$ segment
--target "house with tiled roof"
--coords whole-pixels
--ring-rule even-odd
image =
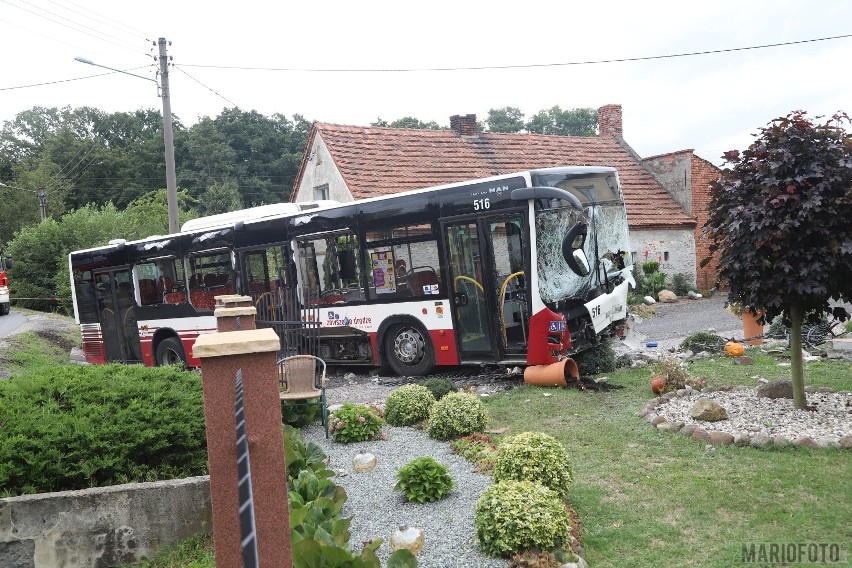
[[[449,130],[432,130],[340,125],[317,122],[313,124],[291,197],[294,203],[328,198],[342,202],[537,168],[573,165],[611,166],[617,168],[624,191],[633,256],[636,261],[656,259],[667,274],[683,273],[701,288],[709,288],[716,283],[711,267],[701,272],[698,265],[706,251],[701,245],[701,228],[714,166],[696,156],[689,150],[643,160],[623,139],[621,105],[605,105],[598,110],[599,135],[586,137],[509,133],[476,132],[476,115],[452,116]]]

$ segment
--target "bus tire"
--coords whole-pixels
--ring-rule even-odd
[[[1,304],[0,305],[0,316],[4,316],[9,314],[10,312],[10,303],[3,303]]]
[[[385,335],[385,358],[390,367],[400,376],[420,376],[427,375],[435,366],[434,349],[428,334],[419,326],[409,323],[400,323],[389,328]]]
[[[184,366],[186,365],[186,356],[181,341],[175,337],[168,337],[160,342],[156,348],[155,359],[156,366],[165,366],[177,364]]]

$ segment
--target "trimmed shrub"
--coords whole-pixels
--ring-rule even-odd
[[[547,434],[538,432],[524,432],[504,440],[499,446],[493,472],[494,481],[511,480],[536,482],[554,491],[562,497],[566,496],[573,478],[573,471],[565,449],[555,438]]]
[[[495,556],[506,557],[523,550],[532,548],[551,549],[570,539],[570,519],[564,504],[556,492],[536,483],[528,481],[501,481],[490,486],[481,495],[475,507],[475,525],[479,547],[487,554]]]
[[[415,459],[399,469],[397,475],[398,482],[393,489],[403,493],[408,501],[415,501],[419,503],[434,502],[444,497],[452,490],[454,483],[445,466],[427,455]]]
[[[581,376],[586,376],[612,372],[616,369],[616,358],[615,353],[608,343],[601,343],[585,351],[575,354],[573,358],[577,364]]]
[[[173,367],[148,368],[138,365],[111,364],[92,366],[59,366],[39,369],[0,383],[0,422],[3,432],[0,442],[0,486],[7,495],[82,489],[132,482],[160,480],[205,474],[207,470],[206,436],[200,375]]]
[[[359,405],[345,402],[342,407],[329,416],[329,430],[334,440],[341,443],[360,442],[375,439],[380,433],[384,420],[378,411],[373,407],[365,405]]]
[[[427,427],[427,432],[430,437],[440,440],[445,440],[484,431],[488,419],[487,410],[475,394],[460,392],[448,394],[434,404],[431,409]]]
[[[686,337],[680,346],[681,349],[691,351],[694,353],[705,351],[713,353],[720,353],[724,348],[726,340],[720,336],[710,332],[697,332]]]
[[[427,387],[415,384],[400,387],[391,392],[385,401],[385,418],[388,424],[395,426],[407,426],[428,418],[430,408],[434,404],[436,399]]]
[[[434,378],[418,383],[430,390],[436,401],[439,400],[447,394],[458,390],[451,380],[444,378]]]
[[[677,273],[672,276],[672,291],[678,296],[686,296],[693,287],[689,284],[689,277],[684,273]]]

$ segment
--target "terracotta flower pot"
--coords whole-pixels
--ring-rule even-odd
[[[756,322],[758,319],[763,316],[764,312],[762,311],[755,315],[747,309],[742,312],[742,315],[744,339],[764,334],[764,326]],[[763,344],[763,337],[745,341],[745,344],[750,346]]]
[[[651,385],[652,391],[656,394],[661,394],[665,389],[666,385],[666,381],[665,377],[661,375],[658,375],[653,377],[651,381]]]

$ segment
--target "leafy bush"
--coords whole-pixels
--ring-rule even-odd
[[[672,289],[674,293],[678,296],[686,296],[692,287],[689,283],[689,277],[684,273],[677,273],[672,276]]]
[[[426,386],[413,384],[400,387],[391,392],[385,401],[385,418],[390,425],[397,426],[406,426],[424,420],[428,417],[429,411],[436,399]]]
[[[397,476],[398,481],[393,490],[402,491],[407,500],[422,503],[436,501],[444,497],[452,490],[454,483],[445,466],[427,455],[415,459],[399,469]]]
[[[659,368],[659,374],[663,376],[665,380],[665,386],[662,392],[676,391],[685,387],[690,377],[684,363],[675,357],[669,356],[661,356],[658,362]]]
[[[475,394],[460,392],[448,394],[434,404],[431,409],[427,427],[427,432],[430,437],[440,440],[446,440],[461,436],[484,431],[488,419],[487,410]]]
[[[559,545],[564,541],[571,539],[569,515],[562,501],[556,492],[534,482],[508,480],[493,484],[482,493],[475,507],[475,525],[479,547],[487,554],[505,557],[526,549],[534,548],[549,549]]]
[[[614,350],[610,347],[609,343],[601,343],[585,351],[575,354],[573,358],[577,364],[581,376],[586,376],[612,372],[616,369],[616,358]]]
[[[650,295],[656,299],[659,292],[665,288],[666,278],[665,273],[659,271],[660,262],[654,261],[647,261],[642,263],[642,270],[644,275],[642,279],[642,290],[645,295]]]
[[[484,473],[490,472],[493,468],[497,453],[496,447],[487,434],[475,433],[468,436],[464,436],[450,442],[451,449],[456,453],[461,455],[470,462],[476,464],[475,471]]]
[[[686,337],[679,347],[682,349],[691,351],[694,353],[705,351],[713,353],[721,353],[727,340],[718,335],[710,332],[696,332]]]
[[[114,364],[93,366],[61,366],[39,369],[0,383],[0,422],[4,431],[0,444],[0,486],[8,494],[60,491],[205,474],[208,468],[201,382],[199,374],[166,367],[159,368]]]
[[[358,405],[347,402],[329,417],[329,426],[330,432],[335,441],[343,443],[360,442],[374,439],[379,435],[384,421],[379,411],[374,407],[363,405]]]
[[[319,403],[319,399],[313,399],[317,404],[306,404],[303,402],[296,402],[282,401],[281,407],[282,413],[282,422],[293,427],[301,427],[319,421],[321,417],[322,408]]]
[[[536,482],[554,491],[562,497],[566,496],[573,478],[573,471],[565,449],[555,438],[547,434],[538,432],[524,432],[512,437],[506,438],[499,446],[492,476],[496,482],[507,480]]]
[[[421,382],[420,384],[430,390],[436,401],[439,400],[447,394],[458,390],[451,380],[444,378],[434,378]]]
[[[623,354],[616,357],[615,362],[615,369],[627,368],[631,367],[633,363],[633,360],[631,356],[627,354]]]

